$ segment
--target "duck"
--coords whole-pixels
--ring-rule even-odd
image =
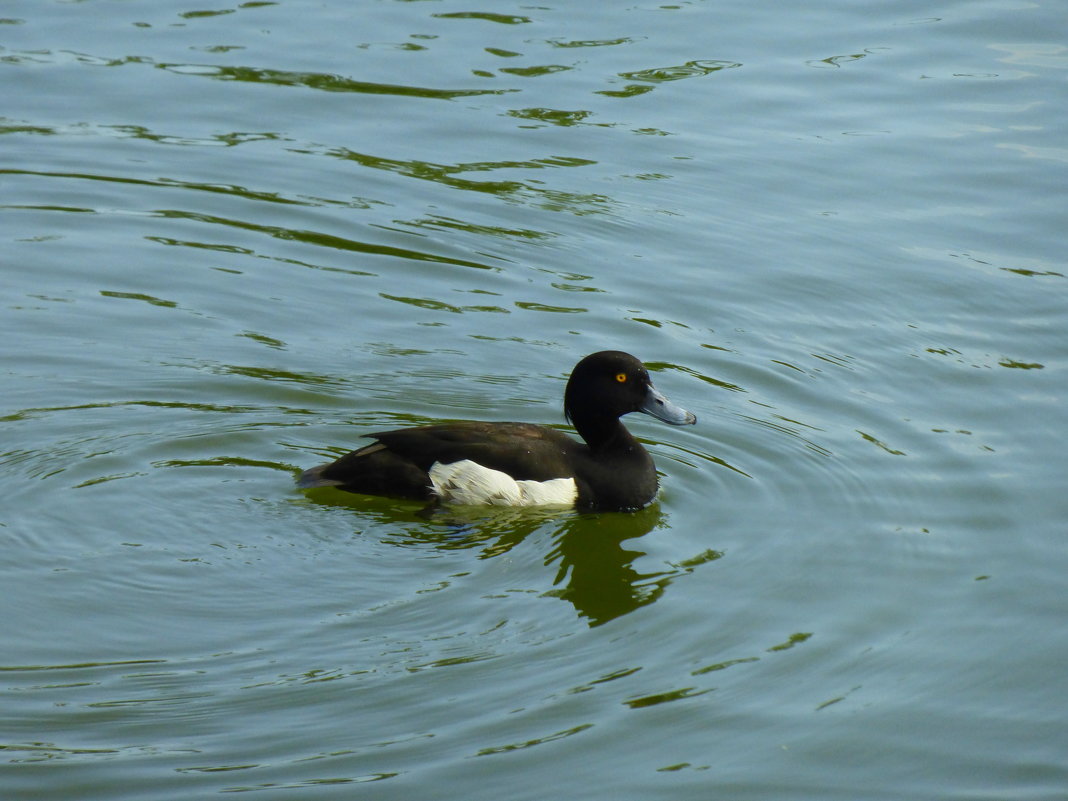
[[[620,417],[638,411],[672,425],[695,425],[695,415],[671,402],[654,387],[644,363],[627,352],[607,350],[590,354],[579,361],[571,373],[564,391],[564,417],[572,424],[582,443],[562,431],[531,423],[458,421],[366,434],[372,442],[331,462],[306,469],[297,480],[301,488],[332,487],[354,493],[444,504],[506,506],[565,506],[584,511],[635,511],[648,505],[657,497],[659,482],[651,455],[625,427]]]

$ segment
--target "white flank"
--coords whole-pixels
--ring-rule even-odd
[[[463,505],[528,506],[545,505],[573,505],[577,497],[577,490],[574,480],[570,478],[553,479],[543,482],[528,480],[515,480],[503,472],[484,467],[471,460],[464,460],[448,464],[434,463],[429,472],[434,493],[444,502]]]

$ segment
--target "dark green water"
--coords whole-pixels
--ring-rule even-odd
[[[180,2],[14,2],[0,7],[0,369],[0,583],[0,796],[6,799],[176,799],[257,790],[288,798],[1056,799],[1068,788],[1065,494],[1068,369],[1068,101],[1063,9],[1059,3],[811,4],[796,9],[750,3],[467,5],[450,2],[253,2],[207,8]],[[413,504],[294,489],[295,474],[384,428],[464,417],[560,424],[563,380],[580,356],[609,347],[646,359],[661,390],[699,416],[692,429],[630,419],[663,473],[660,502],[636,515],[458,509],[428,518]]]

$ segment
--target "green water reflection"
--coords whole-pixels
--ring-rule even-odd
[[[479,561],[497,558],[520,547],[535,534],[551,529],[550,545],[541,556],[541,563],[553,570],[552,588],[542,594],[568,602],[591,627],[599,626],[658,600],[676,577],[692,571],[699,564],[719,558],[722,554],[710,550],[696,559],[646,573],[634,564],[648,554],[639,547],[641,538],[654,531],[668,527],[667,517],[658,503],[634,513],[578,514],[553,508],[422,507],[408,503],[356,495],[329,489],[318,489],[305,493],[314,504],[351,509],[360,533],[359,518],[376,527],[385,521],[393,525],[385,541],[398,547],[447,551],[470,550]]]

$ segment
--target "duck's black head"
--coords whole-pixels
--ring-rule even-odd
[[[680,425],[692,424],[697,421],[693,414],[673,404],[654,388],[645,366],[632,355],[619,351],[601,351],[585,357],[574,368],[565,389],[565,415],[587,442],[595,446],[598,440],[606,440],[617,427],[620,416],[636,411],[647,413],[669,424]]]

